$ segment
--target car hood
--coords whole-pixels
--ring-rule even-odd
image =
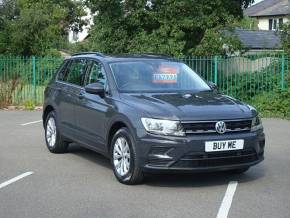
[[[213,92],[202,92],[196,94],[166,93],[150,94],[152,93],[132,94],[121,94],[121,98],[123,102],[145,113],[148,117],[164,119],[181,120],[200,120],[239,119],[250,118],[256,115],[257,112],[252,108],[245,104],[231,97]]]

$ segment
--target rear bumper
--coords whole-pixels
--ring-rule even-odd
[[[141,130],[138,131],[139,137],[137,148],[137,155],[139,156],[140,164],[144,172],[202,172],[221,171],[244,168],[250,167],[259,163],[264,159],[265,136],[262,130],[256,132],[236,133],[232,133],[221,135],[213,134],[191,135],[184,137],[172,137],[151,135]],[[244,139],[244,149],[241,150],[217,152],[205,152],[205,141],[226,140],[234,140],[237,139]]]

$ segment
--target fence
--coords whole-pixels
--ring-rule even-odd
[[[54,57],[22,57],[4,56],[0,56],[0,103],[5,104],[11,104],[16,105],[23,104],[27,102],[31,102],[35,104],[42,104],[43,100],[43,94],[45,87],[54,74],[58,67],[59,67],[63,60],[62,58]]]
[[[186,63],[208,81],[212,81],[216,83],[222,92],[226,94],[243,100],[247,100],[257,94],[264,92],[270,92],[279,89],[284,89],[288,86],[289,74],[290,57],[282,54],[278,55],[259,55],[250,55],[230,57],[221,57],[217,56],[211,57],[194,57],[180,59]]]
[[[247,55],[249,56],[227,57],[212,56],[208,57],[200,57],[178,58],[187,64],[204,78],[209,81],[213,81],[219,86],[220,90],[226,94],[233,96],[242,100],[246,100],[261,92],[270,92],[278,88],[283,89],[288,86],[289,76],[289,57],[284,55]],[[32,102],[35,104],[42,104],[43,100],[43,92],[46,85],[64,59],[57,57],[28,57],[0,56],[0,107],[2,102],[15,105],[23,104],[26,102]]]

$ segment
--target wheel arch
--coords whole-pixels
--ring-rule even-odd
[[[109,131],[107,135],[107,149],[108,153],[110,152],[112,139],[115,133],[120,129],[125,127],[128,128],[127,124],[123,121],[116,121],[110,126]]]
[[[106,140],[107,150],[109,155],[111,145],[111,141],[115,133],[120,129],[124,127],[128,129],[129,130],[131,134],[135,141],[136,137],[134,133],[134,129],[133,125],[131,125],[130,121],[125,118],[122,119],[122,117],[118,117],[117,119],[113,119],[113,120],[108,127],[109,127],[108,130],[109,130],[107,134]]]
[[[43,121],[43,125],[45,125],[45,122],[47,117],[50,112],[55,110],[53,106],[49,105],[47,105],[44,110],[43,113],[42,117]]]

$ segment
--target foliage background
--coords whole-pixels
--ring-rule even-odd
[[[247,7],[253,0],[219,0],[215,1],[207,0],[200,1],[196,0],[191,1],[181,0],[154,0],[150,1],[138,0],[128,0],[124,1],[116,0],[86,0],[86,5],[95,13],[94,22],[95,25],[91,28],[90,36],[87,41],[76,45],[72,49],[73,51],[84,50],[97,50],[102,52],[111,54],[128,53],[162,53],[177,56],[204,55],[224,54],[224,49],[222,48],[225,43],[236,49],[241,48],[241,45],[235,37],[225,37],[222,33],[222,29],[248,25],[248,19],[241,23],[242,15],[242,8]]]
[[[8,54],[29,56],[32,55],[59,55],[58,49],[66,47],[67,41],[67,34],[69,29],[81,30],[82,26],[87,22],[80,18],[86,14],[80,1],[66,0],[4,0],[0,8],[0,54]]]
[[[243,46],[234,35],[228,36],[223,35],[224,30],[232,31],[236,28],[257,29],[257,21],[243,16],[242,10],[254,1],[252,0],[191,0],[150,0],[86,0],[82,1],[66,0],[2,0],[0,7],[0,54],[29,56],[33,55],[44,56],[60,56],[60,50],[66,50],[70,52],[89,51],[95,50],[110,54],[125,53],[142,53],[146,52],[170,54],[177,57],[197,55],[201,56],[224,55],[231,53],[237,50],[244,50]],[[272,114],[284,117],[289,117],[289,89],[283,92],[277,88],[274,94],[260,93],[254,96],[246,94],[242,98],[254,104],[265,114]],[[81,18],[86,14],[84,8],[89,7],[94,15],[94,24],[91,29],[89,38],[85,42],[69,45],[67,38],[68,30],[81,31],[83,27],[88,21]],[[18,75],[9,82],[1,84],[0,98],[8,100],[12,97],[6,94],[19,86]],[[251,84],[254,90],[257,86],[254,81],[249,82],[241,78],[239,84],[232,84],[224,77],[226,84],[237,93],[241,92]],[[284,25],[281,37],[285,52],[290,53],[290,23]],[[260,73],[254,74],[254,80],[259,80]]]

